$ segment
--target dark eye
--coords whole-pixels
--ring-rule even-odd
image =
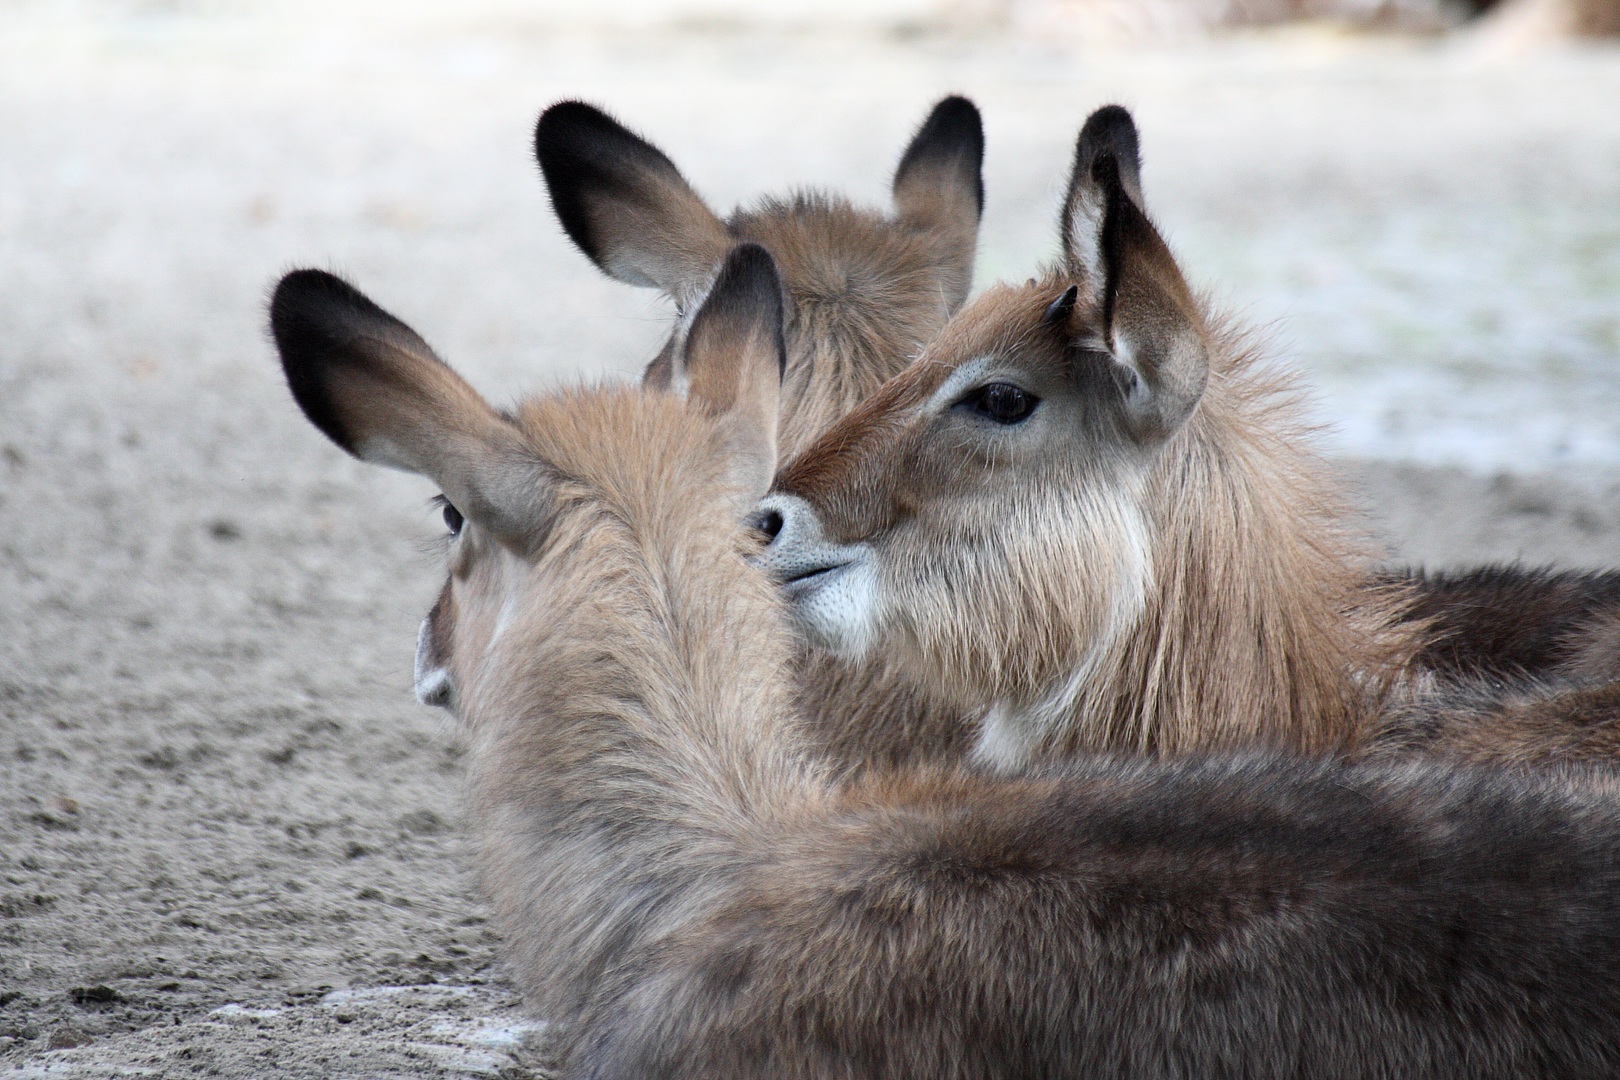
[[[454,506],[441,497],[443,520],[451,535],[455,536],[461,533],[464,522],[464,517]]]
[[[984,385],[970,392],[958,403],[957,407],[966,408],[999,424],[1010,425],[1024,421],[1032,412],[1041,399],[1011,383],[997,382]]]

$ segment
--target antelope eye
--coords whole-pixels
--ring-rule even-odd
[[[453,537],[461,533],[464,522],[464,518],[460,511],[447,501],[443,501],[441,496],[443,518],[445,525]]]
[[[957,407],[965,408],[1000,424],[1010,425],[1022,422],[1033,412],[1040,399],[1036,396],[1013,384],[1002,382],[993,382],[977,388],[969,393],[959,402]]]

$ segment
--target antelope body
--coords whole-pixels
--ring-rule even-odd
[[[1497,1077],[1610,1075],[1620,1064],[1620,791],[1604,776],[1512,778],[1496,772],[1243,758],[1158,763],[1091,758],[1010,779],[944,769],[840,780],[792,708],[790,638],[778,593],[749,559],[759,542],[742,521],[769,480],[782,364],[780,286],[764,251],[745,244],[729,256],[672,361],[684,394],[624,387],[565,391],[497,413],[405,327],[330,274],[300,270],[280,283],[271,324],[293,394],[312,422],[351,454],[433,477],[453,508],[448,590],[430,617],[418,662],[437,667],[467,738],[480,862],[508,942],[508,959],[532,1006],[557,1025],[566,1075],[582,1077]]]

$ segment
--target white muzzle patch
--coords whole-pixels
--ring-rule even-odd
[[[754,560],[784,589],[796,619],[812,643],[849,660],[865,655],[875,640],[878,621],[880,590],[872,549],[868,544],[839,544],[827,542],[814,509],[798,496],[775,494],[761,500],[760,511],[779,514],[783,524],[767,548]]]

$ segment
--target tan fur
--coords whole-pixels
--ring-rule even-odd
[[[1373,769],[1260,757],[1155,763],[1099,759],[1012,779],[930,768],[842,783],[808,746],[785,677],[791,647],[777,593],[746,559],[758,545],[740,525],[760,491],[748,478],[769,448],[780,348],[762,328],[781,320],[779,285],[761,248],[733,252],[688,339],[688,397],[626,388],[564,391],[498,416],[433,358],[376,335],[330,335],[331,325],[382,327],[391,319],[334,277],[304,270],[284,278],[272,306],[272,327],[299,404],[340,445],[413,444],[426,475],[493,474],[512,503],[468,516],[451,543],[450,595],[434,608],[469,747],[474,799],[470,820],[505,940],[508,969],[550,1026],[565,1075],[603,1080],[640,1077],[945,1080],[1045,1076],[1111,1080],[1236,1075],[1272,1080],[1610,1075],[1620,1061],[1620,968],[1620,812],[1611,778],[1572,771],[1521,782],[1496,773],[1411,764]]]
[[[512,931],[513,970],[542,1016],[573,1016],[603,973],[577,964],[602,950],[592,935],[623,933],[651,941],[699,915],[711,894],[701,880],[785,791],[810,783],[816,773],[783,752],[802,745],[792,726],[787,641],[770,591],[741,567],[744,553],[736,525],[747,503],[723,469],[725,440],[717,422],[700,423],[679,399],[629,390],[579,393],[529,404],[517,418],[537,456],[570,480],[561,482],[542,557],[502,573],[480,570],[454,586],[466,598],[454,623],[450,662],[472,746],[474,804],[501,924]],[[674,910],[606,910],[581,880],[631,881],[652,872],[688,885]],[[534,827],[624,805],[636,805],[643,816],[623,823],[610,846],[588,831],[581,836]],[[516,603],[500,640],[491,641],[489,610]],[[696,520],[689,507],[714,507],[717,499],[735,511]],[[645,641],[648,648],[625,655],[603,643]],[[680,867],[672,872],[661,854],[679,839]],[[556,804],[558,789],[575,792],[574,806]],[[725,793],[712,803],[689,795]],[[488,561],[474,548],[467,562]]]
[[[786,200],[766,199],[755,209],[735,215],[730,225],[737,238],[761,243],[775,258],[790,305],[785,331],[789,361],[783,387],[779,456],[784,462],[915,358],[967,296],[975,237],[956,228],[886,218],[833,196],[805,193]]]
[[[1225,331],[1212,336],[1210,382],[1198,410],[1144,471],[1086,447],[1054,444],[1022,473],[1014,463],[993,472],[995,491],[962,490],[948,456],[932,462],[930,438],[949,439],[918,419],[920,407],[955,369],[968,360],[1019,344],[1065,280],[1056,274],[1028,287],[992,289],[957,317],[914,368],[896,379],[779,475],[776,489],[808,499],[839,539],[878,538],[889,566],[951,566],[950,594],[918,581],[888,601],[902,613],[887,647],[901,651],[916,681],[940,687],[961,710],[1037,709],[1082,666],[1089,673],[1037,741],[1046,756],[1103,748],[1161,753],[1264,743],[1316,752],[1348,746],[1402,670],[1412,628],[1399,628],[1400,591],[1363,588],[1377,550],[1351,528],[1336,481],[1310,447],[1291,380],[1262,365],[1241,339]],[[1118,533],[1122,492],[1146,525],[1151,571],[1143,603],[1124,628],[1109,634],[1101,619],[1117,599],[1113,554],[1133,541]]]

